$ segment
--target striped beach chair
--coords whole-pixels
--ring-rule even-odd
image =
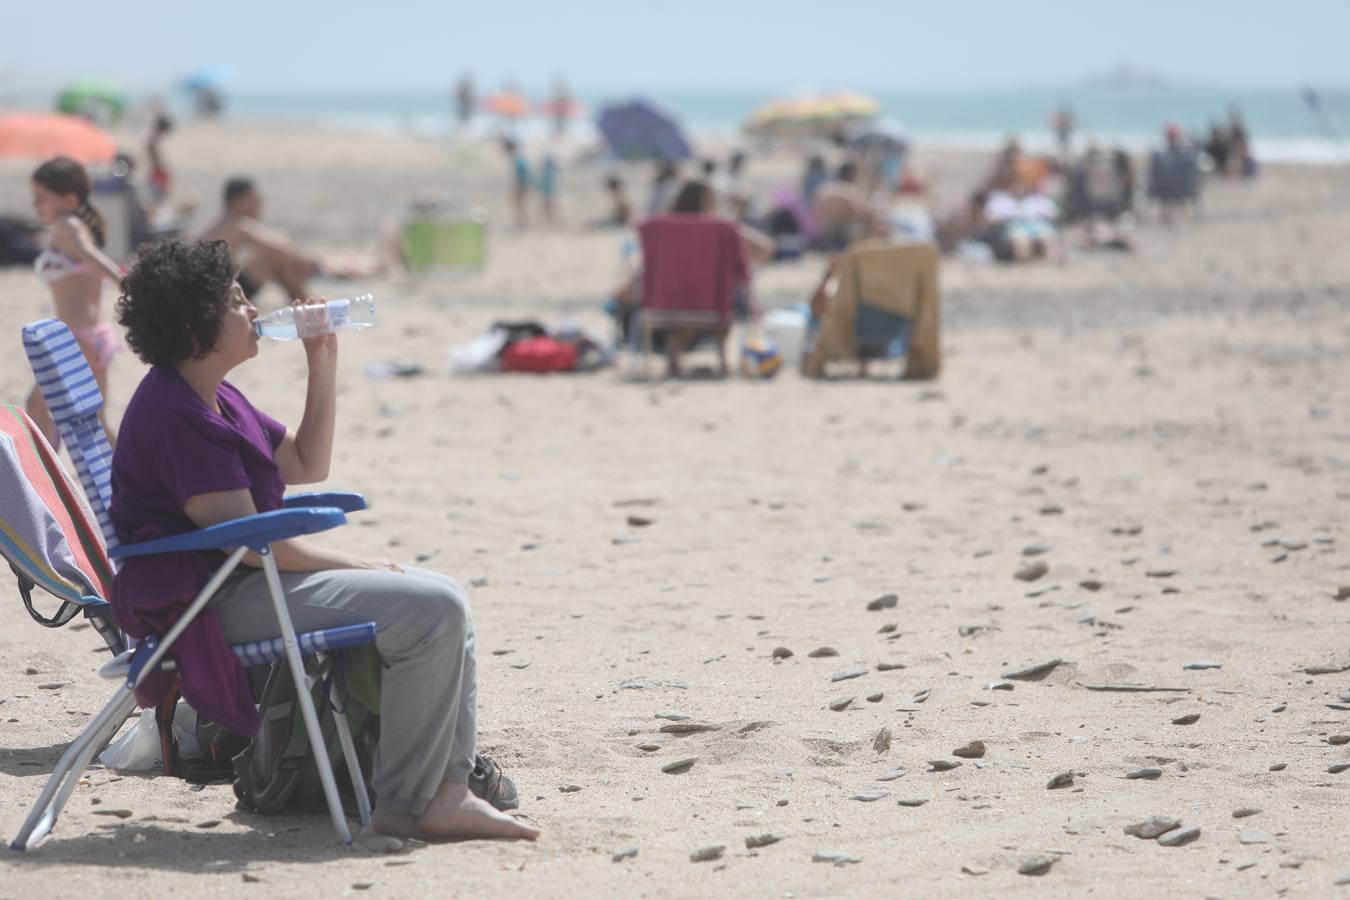
[[[39,388],[55,422],[108,547],[116,547],[118,542],[110,517],[112,450],[99,417],[104,400],[82,350],[67,326],[57,319],[46,319],[24,326],[21,331],[23,344]]]

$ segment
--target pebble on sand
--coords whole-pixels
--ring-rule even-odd
[[[1232,818],[1244,818],[1260,814],[1263,810],[1258,807],[1240,807],[1232,812]]]
[[[1179,828],[1181,824],[1180,819],[1156,816],[1125,826],[1123,830],[1125,834],[1130,835],[1146,840],[1155,839],[1169,831]]]
[[[927,761],[930,767],[929,771],[935,772],[939,772],[952,770],[964,764],[958,761],[942,759],[935,759]]]
[[[1186,828],[1169,831],[1158,838],[1158,843],[1164,846],[1180,846],[1196,840],[1201,834],[1201,828],[1197,825]]]
[[[620,850],[612,854],[611,861],[616,863],[631,858],[635,858],[639,852],[639,846],[632,846]]]
[[[830,863],[839,866],[861,862],[861,858],[841,851],[819,850],[812,855],[812,861],[819,863]]]
[[[898,595],[891,593],[887,593],[868,602],[866,607],[868,611],[878,611],[895,608],[898,603]]]
[[[840,712],[844,710],[852,703],[855,698],[853,697],[848,697],[844,698],[840,698],[830,701],[829,708],[831,711]]]
[[[869,670],[865,668],[854,668],[833,673],[830,679],[832,683],[835,683],[860,677],[867,675]]]
[[[1172,719],[1170,724],[1177,725],[1190,725],[1199,721],[1200,717],[1200,713],[1189,713]]]
[[[771,845],[776,843],[784,839],[782,835],[771,833],[765,833],[760,835],[748,836],[745,839],[745,845],[747,849],[754,849]]]
[[[1058,657],[1050,660],[1032,665],[1024,668],[1003,673],[1001,678],[1012,680],[1033,680],[1043,677],[1065,662]]]
[[[896,802],[900,806],[914,808],[924,805],[928,802],[928,798],[901,798]]]
[[[695,850],[690,856],[690,861],[695,863],[699,862],[712,861],[721,858],[725,850],[725,845],[710,845]]]
[[[892,671],[907,668],[905,663],[897,661],[880,661],[876,667],[878,671]]]
[[[558,790],[562,793],[572,793],[581,791],[583,789],[580,785],[568,783],[566,784],[559,785]]]
[[[1163,773],[1160,768],[1150,767],[1145,767],[1126,773],[1125,778],[1130,779],[1155,780],[1161,777]]]
[[[1072,786],[1075,781],[1075,773],[1072,771],[1064,771],[1055,775],[1046,783],[1046,789],[1051,790],[1066,788]]]
[[[881,754],[885,753],[890,749],[892,741],[892,733],[889,727],[882,727],[875,736],[873,742],[873,748],[875,752]]]
[[[1350,734],[1334,734],[1327,737],[1327,739],[1329,744],[1338,746],[1341,745],[1350,744]]]
[[[983,758],[987,750],[986,746],[983,741],[975,740],[953,750],[951,755],[967,759]]]
[[[1270,835],[1262,830],[1254,828],[1249,828],[1241,830],[1237,835],[1239,843],[1246,845],[1267,844],[1270,840]]]
[[[850,799],[861,802],[872,802],[881,799],[890,795],[889,791],[878,789],[868,791],[860,792],[851,796]]]
[[[1018,874],[1029,876],[1042,876],[1048,873],[1054,864],[1058,861],[1058,857],[1047,855],[1038,855],[1023,859],[1019,865]]]
[[[1048,564],[1042,560],[1037,559],[1032,561],[1026,562],[1019,566],[1014,575],[1016,579],[1027,582],[1035,581],[1047,574],[1049,570]]]
[[[792,650],[786,647],[780,646],[774,648],[771,654],[772,658],[777,659],[784,659],[792,657],[794,654]]]
[[[1200,670],[1217,669],[1222,668],[1223,663],[1219,662],[1202,660],[1189,662],[1183,665],[1183,670]]]
[[[673,761],[666,764],[661,767],[662,772],[668,774],[681,774],[690,770],[695,764],[700,757],[694,756]]]
[[[821,646],[811,651],[807,654],[809,658],[816,658],[833,657],[839,655],[837,650],[828,646]]]

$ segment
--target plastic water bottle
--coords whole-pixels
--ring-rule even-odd
[[[370,328],[374,326],[376,320],[374,296],[369,294],[357,297],[331,300],[324,303],[296,307],[288,306],[255,320],[254,329],[259,336],[286,341],[309,338],[322,334],[341,330]]]

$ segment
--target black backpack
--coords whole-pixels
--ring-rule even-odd
[[[327,806],[289,666],[283,661],[272,667],[258,703],[262,721],[258,735],[233,757],[234,790],[241,808],[267,815],[290,811],[325,811]],[[322,664],[310,659],[305,666],[314,684],[311,693],[344,810],[355,816],[357,806],[337,732],[333,705],[329,702],[330,686],[335,685],[341,707],[345,711],[371,803],[374,798],[370,783],[379,731],[379,698],[382,661],[373,646],[362,646],[326,658]]]

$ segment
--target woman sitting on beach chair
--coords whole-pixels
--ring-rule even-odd
[[[293,431],[260,411],[224,377],[258,353],[257,311],[240,288],[226,242],[168,242],[146,248],[124,280],[116,311],[132,348],[150,368],[126,409],[112,472],[112,517],[120,539],[131,543],[185,532],[281,507],[285,485],[311,483],[328,477],[335,428],[337,337],[330,333],[303,341],[309,377],[301,426]],[[489,838],[535,839],[539,828],[498,811],[503,797],[479,797],[469,788],[476,752],[477,690],[473,624],[466,595],[458,583],[437,573],[359,557],[294,537],[272,544],[294,625],[300,632],[370,621],[376,623],[376,648],[383,660],[380,739],[372,781],[376,796],[372,830],[385,835],[431,839]],[[112,601],[120,625],[132,634],[161,633],[207,581],[222,555],[213,551],[191,557],[156,555],[129,557],[114,581]],[[197,642],[204,656],[226,645],[270,637],[269,589],[255,553],[215,594]],[[243,673],[233,655],[224,651],[211,690],[219,689],[243,720],[257,718]]]

